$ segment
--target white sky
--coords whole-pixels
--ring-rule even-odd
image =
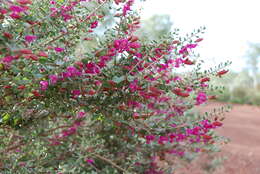
[[[255,43],[260,42],[260,0],[148,0],[143,3],[142,17],[145,19],[155,14],[169,14],[173,22],[173,28],[179,28],[182,32],[189,33],[201,26],[205,26],[207,28],[204,37],[204,41],[200,43],[200,47],[198,50],[204,60],[209,59],[215,63],[222,62],[226,60],[231,60],[233,63],[230,68],[235,71],[240,70],[245,66],[245,58],[244,58],[249,41]]]

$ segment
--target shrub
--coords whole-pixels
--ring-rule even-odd
[[[5,173],[93,173],[139,173],[171,173],[175,167],[162,168],[156,164],[156,159],[164,159],[165,154],[171,154],[179,159],[184,159],[192,154],[204,151],[213,151],[223,139],[214,134],[214,129],[222,125],[220,118],[213,114],[193,116],[187,113],[196,105],[203,105],[211,96],[206,95],[209,89],[207,84],[210,79],[220,77],[228,72],[224,69],[228,63],[208,71],[202,72],[200,68],[200,63],[196,64],[194,50],[202,40],[200,35],[203,29],[198,30],[184,38],[178,35],[177,31],[172,33],[158,41],[142,42],[135,35],[135,31],[139,28],[140,18],[136,12],[131,9],[135,0],[79,0],[35,1],[27,0],[5,1],[0,0],[1,4],[0,13],[1,28],[0,39],[0,91],[1,95],[0,104],[1,109],[0,150],[0,168]],[[110,13],[115,17],[116,25],[106,30],[102,37],[98,36],[98,28],[110,14],[106,13],[104,9],[111,9]],[[177,75],[177,70],[189,67],[193,65],[194,71]],[[85,52],[77,53],[77,45],[84,43],[87,47]]]

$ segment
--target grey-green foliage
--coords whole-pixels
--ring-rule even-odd
[[[154,40],[158,39],[164,35],[170,32],[171,32],[173,22],[172,24],[172,22],[169,15],[154,15],[148,19],[143,21],[141,27],[138,32],[139,37],[140,37],[144,39]]]

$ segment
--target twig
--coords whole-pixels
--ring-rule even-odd
[[[93,154],[94,156],[110,164],[119,170],[123,172],[127,173],[127,171],[116,164],[110,160],[97,154]]]

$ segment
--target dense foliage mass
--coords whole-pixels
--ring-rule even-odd
[[[135,34],[140,24],[140,18],[134,10],[134,0],[23,0],[0,0],[0,122],[0,167],[1,173],[10,174],[46,173],[111,174],[115,173],[144,174],[151,174],[172,173],[178,165],[175,161],[192,158],[194,154],[205,151],[214,151],[217,145],[223,142],[222,138],[214,134],[214,129],[221,126],[222,112],[200,115],[194,115],[190,113],[191,109],[216,97],[208,95],[208,91],[215,90],[208,84],[211,78],[219,78],[228,71],[224,69],[227,63],[207,71],[201,71],[201,62],[196,60],[197,56],[193,51],[202,40],[200,35],[203,29],[199,29],[184,38],[178,35],[178,31],[171,33],[157,41],[141,41]],[[112,15],[117,24],[106,29],[103,35],[99,28]],[[163,167],[157,164],[157,160],[166,160],[169,166]],[[188,67],[195,67],[190,72],[180,73]],[[84,51],[78,52],[78,45],[85,46]],[[171,155],[174,159],[167,161],[166,155]]]

